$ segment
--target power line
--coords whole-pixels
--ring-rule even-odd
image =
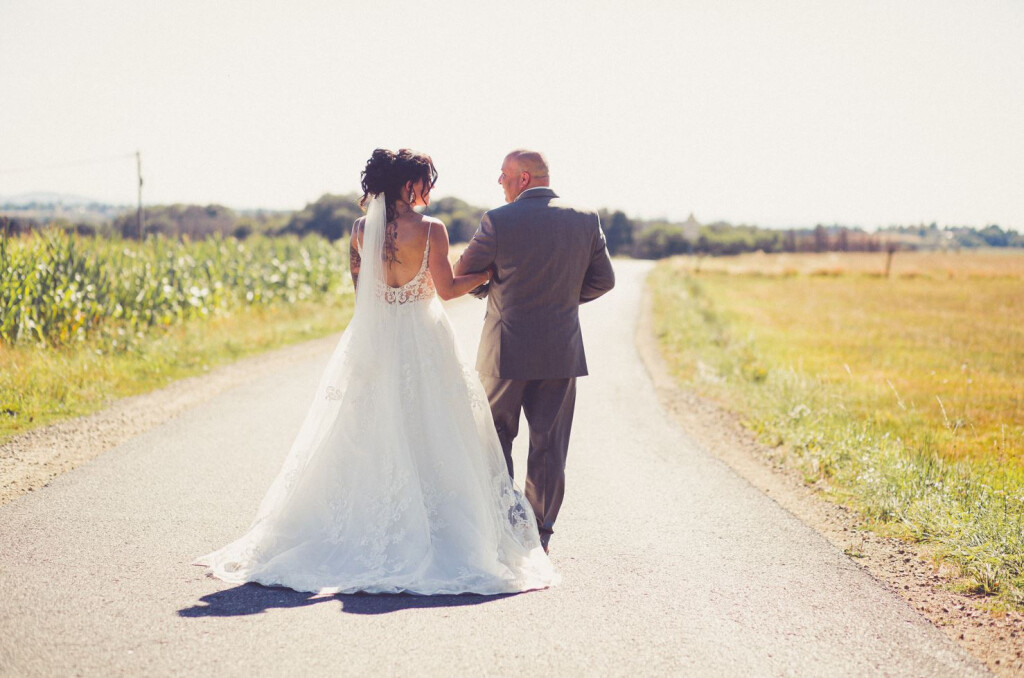
[[[98,157],[73,161],[43,165],[19,167],[15,168],[0,168],[0,174],[9,174],[50,169],[54,169],[94,164],[98,164],[136,158],[136,153],[131,153],[112,156]]]

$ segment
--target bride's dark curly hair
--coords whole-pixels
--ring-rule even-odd
[[[430,192],[436,182],[438,174],[429,155],[408,149],[400,149],[397,154],[387,149],[376,148],[361,174],[361,185],[364,192],[359,204],[364,208],[372,194],[384,193],[387,212],[387,221],[391,222],[396,216],[396,201],[400,199],[406,201],[409,197],[403,194],[406,183],[423,181],[424,193]]]

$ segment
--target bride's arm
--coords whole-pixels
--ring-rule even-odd
[[[358,285],[358,278],[361,267],[361,257],[360,252],[362,243],[363,225],[365,217],[361,217],[354,222],[351,232],[349,254],[349,261],[350,273],[355,289]]]
[[[476,287],[489,281],[491,274],[487,271],[456,276],[449,259],[449,238],[447,230],[444,224],[437,220],[432,220],[432,226],[430,230],[430,251],[428,264],[437,294],[444,300],[456,298],[465,294]]]

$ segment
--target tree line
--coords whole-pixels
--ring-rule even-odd
[[[654,259],[680,254],[729,255],[755,251],[769,252],[876,251],[899,249],[950,249],[984,247],[1024,247],[1024,234],[992,224],[980,229],[970,227],[929,225],[894,226],[869,232],[859,227],[820,224],[812,228],[771,229],[745,224],[735,225],[722,221],[701,225],[691,218],[687,223],[633,219],[620,210],[599,212],[611,254]],[[146,206],[144,233],[199,240],[214,235],[244,239],[251,235],[319,235],[332,241],[348,236],[353,222],[363,214],[357,194],[326,194],[298,211],[236,211],[220,205],[186,205]],[[472,237],[485,210],[450,196],[435,200],[424,212],[446,223],[452,242],[466,242]],[[134,210],[100,223],[54,222],[58,227],[84,235],[118,235],[125,238],[138,238],[138,222]],[[0,216],[0,231],[11,236],[41,226],[33,219]]]
[[[1011,247],[1024,248],[1024,234],[992,224],[980,229],[964,226],[948,226],[940,228],[937,224],[913,226],[892,226],[869,232],[862,228],[839,225],[817,225],[813,228],[770,229],[751,225],[733,225],[725,221],[697,226],[674,222],[633,220],[620,211],[610,212],[604,210],[600,213],[611,253],[647,259],[656,259],[679,254],[696,254],[723,256],[758,251],[769,253],[826,252],[875,252],[902,249],[953,249],[987,247]]]

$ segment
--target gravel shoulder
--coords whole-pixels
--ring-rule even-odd
[[[800,473],[777,463],[777,453],[757,441],[754,435],[740,423],[738,417],[712,401],[677,385],[662,357],[653,329],[650,294],[645,294],[636,337],[637,348],[649,373],[662,406],[699,445],[726,463],[741,476],[849,556],[858,566],[906,601],[951,639],[980,660],[997,676],[1015,677],[1024,675],[1024,614],[1013,612],[990,612],[985,597],[956,593],[948,588],[954,583],[955,573],[935,564],[926,546],[882,536],[863,529],[862,521],[855,513],[822,497],[818,491],[804,483]]]

